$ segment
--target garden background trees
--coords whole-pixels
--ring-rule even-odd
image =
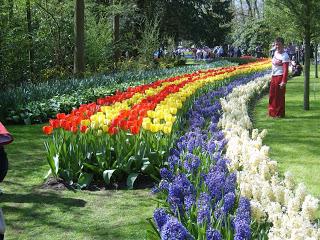
[[[214,46],[225,41],[226,35],[230,29],[230,23],[232,16],[230,9],[231,1],[211,1],[153,0],[82,0],[66,1],[56,0],[52,1],[42,0],[0,0],[0,88],[17,85],[27,82],[44,81],[53,78],[62,79],[71,76],[75,73],[84,72],[84,75],[113,71],[123,67],[125,56],[134,57],[133,63],[142,63],[138,66],[145,66],[152,62],[152,53],[172,39],[176,44],[182,40],[188,40],[200,45]],[[75,11],[79,3],[85,3],[84,11]],[[77,16],[82,16],[78,20]],[[84,19],[84,23],[80,19]]]

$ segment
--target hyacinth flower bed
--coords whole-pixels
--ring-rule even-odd
[[[259,228],[269,224],[271,227],[268,233],[268,239],[304,239],[315,240],[320,239],[320,226],[315,221],[316,212],[319,208],[319,200],[307,193],[305,186],[301,184],[296,185],[292,176],[289,172],[285,173],[284,178],[280,178],[277,168],[277,162],[269,159],[269,147],[262,144],[262,140],[266,134],[265,130],[259,132],[258,128],[252,130],[252,124],[248,112],[248,104],[251,99],[267,88],[269,79],[259,79],[246,85],[236,89],[224,99],[221,102],[223,114],[219,124],[223,131],[227,141],[226,150],[226,157],[229,159],[228,166],[229,171],[238,171],[238,176],[237,180],[241,194],[250,200],[252,216],[255,226]]]
[[[221,130],[217,126],[222,113],[220,98],[225,96],[231,92],[233,88],[246,83],[266,73],[261,73],[238,79],[215,91],[211,91],[195,100],[187,114],[186,133],[177,140],[174,147],[170,151],[170,155],[168,159],[168,167],[160,169],[161,179],[159,186],[154,188],[153,192],[158,194],[161,207],[155,210],[152,224],[154,231],[148,231],[148,239],[250,239],[253,234],[259,239],[263,239],[266,235],[266,231],[258,229],[251,235],[251,211],[249,199],[245,197],[241,197],[237,189],[236,176],[236,171],[229,171],[227,165],[229,161],[224,156],[223,152],[227,143]]]
[[[269,60],[262,60],[258,62],[237,66],[207,70],[156,81],[152,83],[130,88],[123,92],[118,92],[114,95],[98,99],[96,103],[85,104],[74,110],[69,114],[57,114],[57,118],[49,121],[50,125],[43,128],[44,133],[53,136],[46,141],[47,159],[50,166],[50,173],[80,187],[87,187],[92,181],[96,182],[103,181],[108,185],[112,180],[127,177],[127,186],[132,187],[134,182],[140,174],[151,175],[158,175],[159,169],[167,164],[165,160],[172,145],[177,136],[178,131],[183,126],[184,116],[195,97],[210,89],[223,85],[240,76],[248,76],[258,72],[262,72],[270,68]]]
[[[259,133],[257,129],[253,130],[248,111],[248,104],[267,88],[270,76],[259,78],[247,84],[236,87],[231,94],[227,95],[231,91],[233,82],[227,87],[203,96],[196,100],[190,111],[189,127],[186,133],[176,143],[168,160],[168,167],[161,169],[161,180],[159,184],[153,191],[158,194],[160,207],[155,210],[152,223],[153,229],[148,231],[148,239],[295,239],[320,239],[319,223],[315,223],[315,214],[319,206],[319,200],[307,194],[305,187],[301,183],[296,187],[290,174],[286,172],[284,180],[280,178],[276,168],[276,162],[269,159],[267,146],[262,146],[262,140],[266,132]],[[219,101],[213,99],[228,95]]]

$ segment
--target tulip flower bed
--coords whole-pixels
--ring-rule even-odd
[[[34,84],[27,83],[22,86],[0,92],[0,120],[9,122],[29,124],[34,123],[44,122],[51,118],[55,117],[57,113],[61,112],[68,113],[74,108],[86,103],[94,101],[100,97],[113,94],[117,90],[123,91],[129,87],[136,86],[148,83],[167,77],[175,76],[184,73],[190,73],[198,70],[219,67],[236,65],[228,61],[223,60],[215,62],[211,64],[195,66],[189,66],[171,69],[129,72],[121,72],[114,74],[97,76],[84,79],[74,79],[53,81]]]
[[[114,95],[98,99],[96,103],[85,104],[74,110],[69,114],[57,114],[57,118],[50,120],[50,125],[43,128],[45,134],[52,134],[52,138],[46,143],[47,157],[52,174],[61,177],[71,184],[75,184],[81,187],[86,187],[93,181],[104,181],[108,185],[113,178],[120,178],[127,177],[127,184],[130,188],[139,174],[157,175],[160,168],[167,164],[164,160],[168,156],[168,152],[177,136],[178,130],[182,128],[184,121],[184,114],[192,103],[195,97],[219,85],[223,85],[240,76],[247,76],[256,72],[264,71],[270,67],[269,61],[263,60],[258,62],[234,67],[211,69],[161,80],[148,84],[130,88],[123,92],[118,92]]]
[[[265,129],[259,133],[258,129],[251,130],[252,124],[248,115],[247,105],[250,99],[267,87],[268,79],[259,79],[246,85],[236,89],[221,102],[223,111],[223,115],[219,124],[222,128],[228,142],[226,148],[226,156],[230,161],[228,164],[229,171],[237,171],[239,188],[242,196],[250,199],[252,214],[255,224],[258,228],[267,224],[271,225],[268,235],[268,239],[320,239],[320,226],[314,223],[316,210],[319,208],[319,200],[308,194],[303,184],[296,186],[290,173],[286,173],[284,179],[280,178],[277,168],[277,161],[272,161],[269,157],[269,148],[262,145],[262,140],[266,133]]]
[[[239,195],[239,191],[236,191],[236,171],[230,172],[227,166],[228,160],[222,155],[227,142],[224,138],[223,132],[218,129],[217,125],[222,113],[221,109],[220,98],[225,96],[231,92],[233,88],[246,83],[264,74],[260,73],[235,80],[226,86],[201,96],[194,103],[188,112],[188,131],[176,142],[175,147],[170,150],[171,154],[168,159],[169,168],[162,168],[160,172],[162,178],[158,187],[154,188],[154,192],[159,193],[161,208],[156,209],[154,213],[154,231],[148,231],[148,239],[251,239],[251,216],[250,203],[248,199]],[[262,239],[267,234],[263,231],[254,231],[258,239]]]

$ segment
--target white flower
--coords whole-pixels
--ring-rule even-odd
[[[318,210],[319,206],[319,200],[315,198],[310,195],[307,195],[302,205],[302,213],[301,211],[302,216],[311,221],[315,219],[316,211]]]

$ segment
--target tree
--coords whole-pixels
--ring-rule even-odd
[[[33,38],[32,21],[32,17],[30,0],[26,0],[26,9],[27,25],[28,43],[29,47],[28,52],[29,68],[30,80],[33,80],[34,76],[34,57]]]
[[[309,110],[310,106],[309,101],[310,70],[310,68],[311,41],[319,29],[319,25],[317,21],[320,15],[319,11],[320,7],[320,2],[317,0],[269,0],[268,3],[273,12],[272,13],[273,16],[281,17],[284,20],[280,21],[277,19],[271,24],[285,33],[288,29],[296,33],[302,37],[304,41],[305,47],[304,84],[304,110]],[[279,22],[281,24],[285,23],[290,24],[289,28],[287,29],[283,26],[279,26]]]
[[[80,75],[84,72],[85,68],[84,57],[84,6],[84,0],[75,0],[75,17],[74,28],[75,40],[74,61],[74,74],[80,74]]]

